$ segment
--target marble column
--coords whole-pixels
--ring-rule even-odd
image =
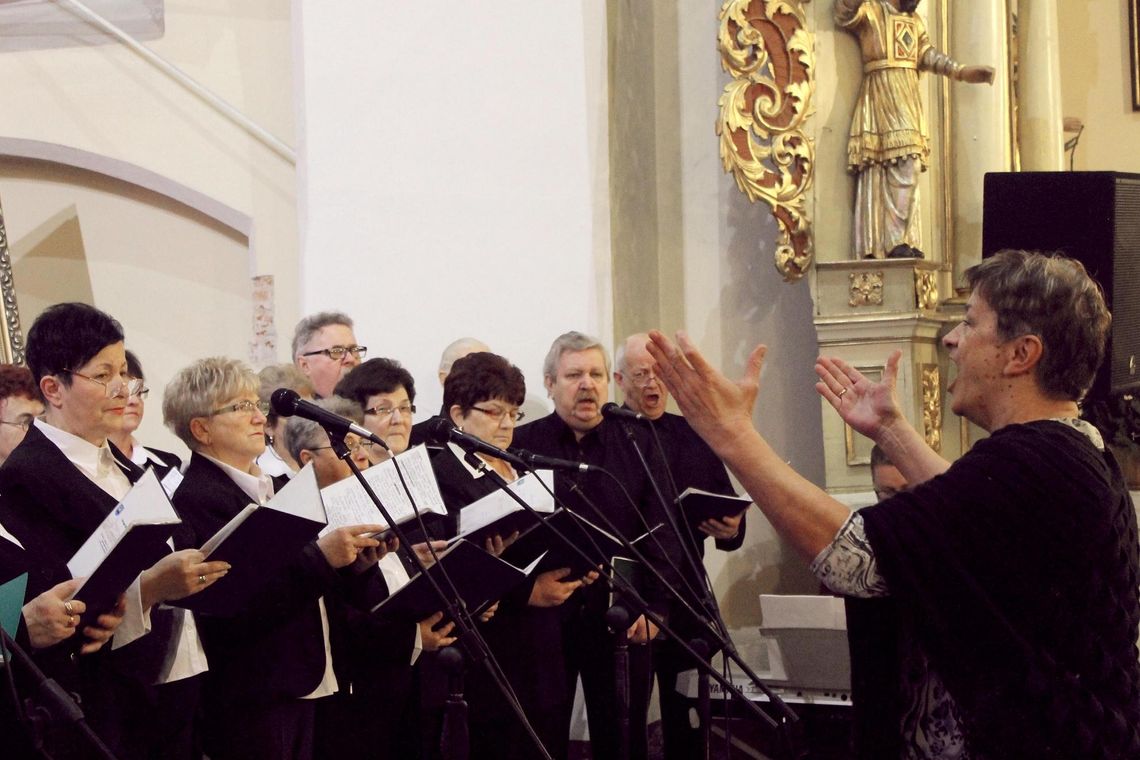
[[[1020,162],[1022,171],[1059,171],[1064,169],[1064,140],[1062,122],[1061,89],[1058,35],[1058,18],[1056,0],[1031,0],[1018,3],[1019,15],[1018,47],[1019,67],[1019,79],[1018,106]]]
[[[1004,0],[956,0],[951,8],[949,52],[956,61],[968,65],[987,65],[996,69],[993,86],[951,83],[951,143],[954,221],[953,280],[956,289],[963,285],[962,272],[981,259],[982,238],[983,184],[985,172],[1012,170],[1011,82],[1009,68],[1008,2]]]

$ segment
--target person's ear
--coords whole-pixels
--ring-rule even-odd
[[[211,443],[211,438],[209,430],[209,425],[205,418],[197,417],[191,420],[189,427],[192,437],[200,444],[208,447]]]
[[[1033,372],[1043,357],[1044,353],[1044,348],[1040,337],[1033,334],[1026,334],[1013,339],[1011,349],[1005,367],[1006,375],[1021,375]]]
[[[462,427],[464,416],[462,409],[459,405],[452,405],[449,410],[449,416],[454,425],[458,428]]]
[[[299,463],[303,466],[307,465],[309,462],[313,461],[314,457],[313,452],[307,449],[301,449],[299,456]]]
[[[62,405],[62,392],[64,388],[62,381],[56,375],[46,375],[40,379],[39,386],[47,406],[58,408]]]

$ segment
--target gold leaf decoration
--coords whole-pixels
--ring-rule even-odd
[[[849,274],[850,284],[849,305],[853,307],[866,306],[875,306],[883,304],[883,283],[884,275],[882,271],[854,273]]]
[[[806,210],[806,195],[814,175],[814,144],[802,128],[812,109],[811,102],[815,86],[814,36],[808,32],[801,0],[725,0],[720,12],[719,48],[723,68],[733,76],[719,99],[720,115],[717,125],[723,168],[734,175],[739,188],[752,201],[765,200],[779,224],[780,234],[775,255],[776,267],[787,281],[795,281],[804,275],[812,262],[811,223]]]
[[[915,279],[916,306],[919,310],[930,311],[937,309],[939,302],[939,296],[936,272],[915,270]]]
[[[923,425],[925,442],[936,452],[941,452],[942,432],[942,412],[939,368],[937,364],[924,364],[920,366],[921,373]]]

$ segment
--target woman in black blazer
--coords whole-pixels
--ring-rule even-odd
[[[383,528],[378,525],[361,525],[338,529],[305,546],[282,571],[269,578],[240,614],[224,617],[200,615],[200,628],[210,667],[203,701],[205,750],[212,760],[239,758],[312,758],[315,700],[338,691],[329,646],[327,615],[322,597],[344,585],[364,584],[370,576],[359,564],[376,560],[376,552],[361,552],[380,543],[366,536]],[[221,358],[203,359],[179,372],[166,388],[163,407],[165,423],[191,448],[192,456],[172,501],[185,523],[192,528],[200,545],[250,503],[265,503],[273,494],[272,482],[254,463],[264,449],[265,407],[258,399],[258,377],[242,362]]]
[[[563,667],[560,606],[578,587],[596,578],[570,579],[567,569],[558,569],[540,574],[501,600],[496,616],[482,627],[482,632],[541,740],[553,758],[565,757],[568,750],[568,726],[560,716],[569,714],[568,703],[574,698]],[[515,423],[523,417],[519,409],[525,397],[525,381],[520,370],[502,357],[485,351],[468,355],[455,362],[444,384],[444,406],[452,422],[461,430],[503,450],[512,444]],[[471,757],[532,758],[541,756],[496,687],[486,678],[477,677],[469,679]],[[448,511],[457,511],[497,489],[491,479],[466,462],[464,451],[449,443],[431,462]],[[509,463],[497,458],[479,454],[481,461],[509,482],[519,477]]]

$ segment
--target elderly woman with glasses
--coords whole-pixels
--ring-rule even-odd
[[[337,384],[335,394],[356,401],[364,410],[364,426],[385,441],[392,456],[399,454],[408,449],[415,406],[415,383],[409,372],[396,361],[388,358],[374,358],[362,363]],[[372,447],[372,463],[377,463],[387,458],[389,453],[378,447]]]
[[[560,718],[561,708],[574,696],[568,690],[562,658],[560,612],[558,608],[579,587],[596,579],[595,573],[584,579],[569,579],[569,567],[543,573],[502,600],[497,614],[483,629],[490,649],[497,657],[531,723],[553,757],[566,756],[568,728]],[[511,445],[516,424],[523,416],[519,409],[525,397],[525,382],[521,371],[503,357],[482,351],[456,360],[444,385],[444,406],[456,427],[503,450]],[[539,756],[531,741],[495,687],[484,679],[472,679],[468,701],[471,706],[471,743],[472,757],[530,758]],[[432,460],[442,496],[449,510],[458,510],[497,489],[491,478],[465,460],[466,453],[452,444]],[[481,461],[509,482],[519,477],[508,462],[478,453]]]
[[[419,750],[418,721],[413,674],[422,653],[435,651],[454,642],[452,622],[441,626],[442,614],[437,613],[416,624],[376,617],[341,597],[330,598],[330,627],[340,692],[318,704],[316,736],[316,757],[352,756],[361,760],[382,760],[415,757]],[[285,425],[284,441],[291,456],[303,465],[312,462],[322,489],[352,475],[349,465],[337,456],[324,429],[315,422],[294,415]],[[397,554],[389,554],[380,559],[381,587],[373,603],[408,582],[409,577]],[[364,413],[359,404],[337,395],[315,403],[362,426]],[[369,466],[368,453],[373,444],[350,433],[343,438],[351,458],[362,471]],[[364,725],[378,741],[360,742],[359,729]],[[399,545],[393,537],[385,548],[393,552]],[[417,548],[422,560],[429,559]]]
[[[233,617],[200,617],[203,639],[210,667],[204,693],[204,749],[211,758],[311,758],[316,700],[338,691],[328,636],[328,619],[323,595],[342,591],[371,574],[350,570],[362,570],[361,563],[375,562],[379,542],[367,536],[383,528],[379,525],[358,525],[335,530],[305,546],[281,571],[268,578],[243,612]],[[165,422],[193,452],[172,502],[200,542],[207,540],[250,503],[264,504],[273,496],[274,484],[254,463],[264,449],[265,404],[258,399],[259,379],[244,363],[224,358],[208,358],[180,370],[166,387],[163,407]]]

